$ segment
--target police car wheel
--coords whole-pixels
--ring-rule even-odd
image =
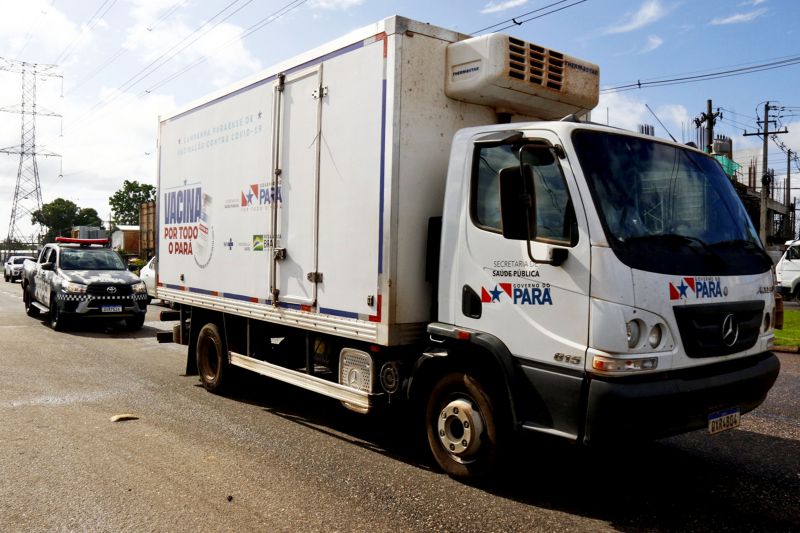
[[[32,299],[30,295],[29,291],[26,287],[23,291],[23,298],[25,309],[27,316],[32,317],[38,317],[39,313],[39,309],[32,305]]]
[[[59,309],[55,295],[51,295],[50,302],[50,324],[51,328],[55,331],[63,331],[65,326],[66,321]]]

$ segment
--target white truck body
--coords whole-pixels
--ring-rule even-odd
[[[659,436],[707,426],[711,432],[739,425],[739,415],[758,406],[775,380],[779,364],[770,352],[775,312],[772,273],[747,215],[716,164],[699,151],[563,116],[584,115],[598,102],[599,70],[596,65],[501,34],[475,38],[394,16],[283,63],[159,119],[157,296],[184,306],[182,342],[189,343],[187,372],[197,369],[206,388],[218,391],[226,365],[243,367],[341,400],[353,410],[368,411],[382,398],[422,397],[432,452],[441,466],[455,476],[469,477],[493,461],[501,424],[589,443],[615,436]],[[285,361],[298,353],[305,366]]]

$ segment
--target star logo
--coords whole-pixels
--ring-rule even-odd
[[[254,196],[255,195],[251,192],[253,191],[248,191],[247,196],[246,194],[248,206],[249,205],[252,205],[252,200]]]
[[[690,286],[686,285],[682,280],[681,284],[677,286],[677,288],[679,292],[679,298],[683,299],[687,298],[687,292],[686,292],[689,287]]]
[[[499,290],[497,286],[497,284],[494,289],[494,290],[489,291],[491,295],[491,301],[493,302],[498,301],[499,303],[499,298],[503,291]]]

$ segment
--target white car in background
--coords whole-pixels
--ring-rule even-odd
[[[4,280],[7,282],[13,282],[17,279],[21,279],[23,266],[24,261],[28,259],[34,260],[33,256],[25,256],[13,255],[15,256],[10,256],[4,265]]]
[[[152,299],[156,298],[156,279],[155,270],[157,262],[156,256],[155,256],[149,260],[147,264],[140,269],[139,277],[145,283],[148,296],[147,301],[148,305],[151,303]]]
[[[797,299],[800,295],[800,240],[786,242],[787,249],[775,267],[777,291],[786,298],[792,298]]]

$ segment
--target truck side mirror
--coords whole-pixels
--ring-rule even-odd
[[[55,264],[51,262],[47,262],[49,263],[44,263],[40,265],[40,269],[43,271],[54,271],[55,269]]]
[[[502,168],[499,173],[500,195],[500,206],[503,238],[515,240],[528,240],[535,239],[536,233],[535,221],[536,213],[536,208],[532,175],[530,166]]]

